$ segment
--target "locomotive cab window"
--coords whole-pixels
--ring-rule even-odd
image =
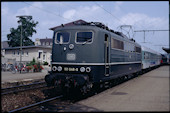
[[[55,43],[58,44],[64,44],[69,42],[69,33],[67,32],[57,32],[55,35]]]
[[[134,47],[136,48],[136,52],[139,53],[141,53],[141,48],[139,47]]]
[[[92,42],[92,38],[93,34],[92,32],[77,32],[76,38],[76,42],[79,43],[83,44],[87,43],[91,43]]]

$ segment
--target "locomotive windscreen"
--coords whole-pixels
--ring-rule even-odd
[[[92,42],[92,32],[77,32],[76,42],[81,43],[88,42],[86,43],[91,42]]]
[[[64,43],[68,43],[69,41],[69,37],[70,39],[69,34],[68,32],[57,32],[55,36],[55,43],[60,43],[60,44]]]

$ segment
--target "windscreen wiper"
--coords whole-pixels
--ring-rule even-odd
[[[92,37],[91,39],[89,39],[86,41],[81,44],[83,45],[87,43],[87,42],[92,41]]]

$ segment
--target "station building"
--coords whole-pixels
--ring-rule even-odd
[[[48,38],[42,39],[37,38],[35,42],[34,41],[35,45],[31,46],[22,46],[22,60],[21,60],[24,64],[28,63],[33,60],[33,58],[37,61],[38,61],[43,64],[44,62],[48,62],[49,66],[51,62],[51,58],[52,42],[52,38]],[[20,61],[20,47],[9,47],[7,43],[7,41],[1,43],[1,57],[2,63],[14,63],[14,60],[17,65]]]

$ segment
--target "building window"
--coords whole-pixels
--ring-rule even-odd
[[[29,54],[28,50],[26,53],[26,56],[30,55]]]
[[[13,51],[13,56],[15,56],[15,51]]]
[[[21,51],[17,51],[17,55],[19,56],[20,52]]]
[[[43,60],[45,60],[45,54],[43,54]]]
[[[24,51],[22,51],[22,56],[24,56]]]
[[[124,50],[124,45],[122,41],[117,40],[113,38],[111,38],[111,46],[112,48]]]
[[[49,45],[49,42],[46,42],[46,45]]]

